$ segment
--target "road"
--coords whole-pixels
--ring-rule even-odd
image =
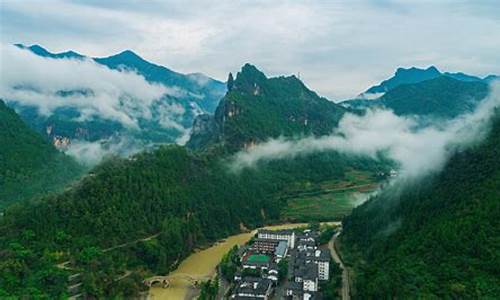
[[[339,230],[332,238],[328,244],[328,248],[330,249],[331,255],[334,260],[334,261],[338,263],[342,269],[342,287],[341,291],[342,297],[343,300],[350,300],[350,292],[349,277],[348,272],[346,268],[336,250],[334,245],[335,241],[340,233],[340,231]]]

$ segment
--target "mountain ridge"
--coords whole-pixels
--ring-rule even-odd
[[[409,84],[416,83],[436,78],[441,76],[445,76],[453,78],[457,80],[466,81],[483,81],[487,82],[497,78],[499,76],[491,74],[481,78],[477,76],[466,74],[462,72],[441,72],[436,66],[430,66],[424,69],[416,67],[405,68],[401,67],[397,68],[393,76],[377,85],[369,88],[364,92],[360,94],[360,98],[366,97],[370,97],[370,93],[374,95],[381,94],[389,91],[403,84]]]

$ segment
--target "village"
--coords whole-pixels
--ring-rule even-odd
[[[225,296],[230,299],[251,300],[257,299],[264,300],[271,299],[312,300],[323,299],[321,290],[321,286],[331,281],[331,254],[329,248],[319,245],[320,231],[308,228],[307,229],[259,230],[249,242],[239,248],[235,247],[224,258],[219,267],[220,276],[227,280],[229,285]]]

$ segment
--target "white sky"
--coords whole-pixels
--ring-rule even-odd
[[[440,70],[459,71],[482,76],[492,73],[500,73],[500,0],[448,1],[261,1],[138,1],[114,0],[109,1],[89,0],[38,0],[0,0],[0,39],[3,44],[21,43],[42,45],[52,52],[71,50],[90,56],[108,56],[129,48],[146,59],[181,72],[202,72],[217,79],[226,80],[227,73],[238,71],[244,63],[251,62],[270,76],[301,73],[301,79],[312,89],[333,100],[353,96],[393,74],[396,67],[425,67],[435,64]]]

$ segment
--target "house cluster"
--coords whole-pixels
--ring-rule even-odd
[[[318,233],[306,229],[303,234],[297,237],[295,249],[291,250],[289,261],[288,276],[289,280],[285,287],[285,299],[291,299],[312,300],[321,299],[321,294],[319,290],[320,281],[329,281],[330,261],[331,256],[329,249],[319,249],[317,243]]]
[[[329,270],[330,254],[328,250],[319,249],[317,243],[318,233],[308,230],[297,232],[293,230],[281,230],[277,231],[265,230],[259,230],[252,243],[240,248],[239,253],[242,268],[234,275],[235,285],[231,298],[244,300],[255,299],[268,300],[274,292],[279,283],[280,277],[280,264],[288,264],[288,274],[283,274],[289,281],[282,290],[282,299],[303,299],[307,300],[320,299],[319,282],[329,279]]]

